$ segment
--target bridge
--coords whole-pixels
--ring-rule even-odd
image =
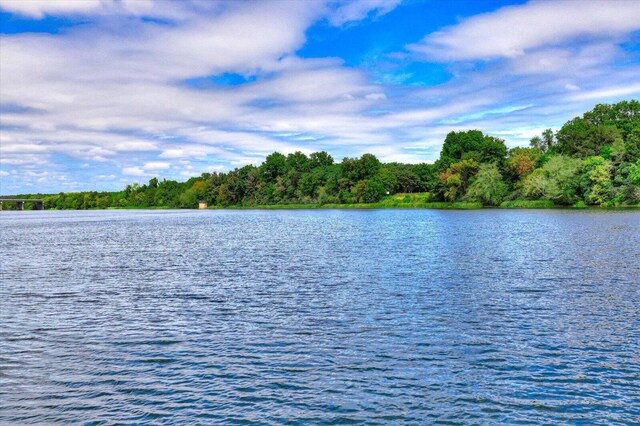
[[[3,203],[16,203],[17,210],[24,210],[24,203],[33,203],[35,210],[43,210],[43,199],[20,199],[4,198],[0,198],[0,210],[2,210]]]

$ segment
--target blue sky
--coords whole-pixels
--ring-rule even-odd
[[[600,103],[640,97],[640,2],[623,0],[492,1],[380,0],[239,1],[233,2],[145,0],[0,0],[0,194],[121,189],[129,182],[145,182],[153,176],[182,180],[206,172],[229,170],[248,163],[259,164],[268,153],[327,150],[338,159],[370,152],[385,161],[432,162],[437,158],[445,135],[452,130],[477,129],[505,139],[508,146],[526,145],[529,139],[546,128],[558,128],[562,123]]]

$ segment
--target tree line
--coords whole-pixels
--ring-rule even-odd
[[[43,198],[46,209],[78,209],[139,207],[196,208],[201,201],[218,207],[302,204],[342,204],[375,203],[399,193],[424,193],[426,200],[436,202],[474,202],[489,206],[497,206],[504,202],[544,200],[555,205],[592,205],[609,206],[636,205],[640,203],[640,102],[633,100],[610,104],[601,104],[581,116],[568,121],[556,133],[549,129],[531,139],[529,146],[508,149],[504,140],[476,130],[450,132],[446,137],[438,160],[432,164],[381,163],[373,154],[365,154],[358,158],[345,158],[338,162],[327,152],[315,152],[309,155],[297,151],[287,155],[276,152],[269,154],[260,166],[249,165],[227,172],[206,173],[183,182],[153,178],[143,185],[135,183],[118,192],[83,192],[42,195],[27,194],[19,196]]]

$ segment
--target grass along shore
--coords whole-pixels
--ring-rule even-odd
[[[212,206],[208,209],[257,210],[289,210],[312,209],[428,209],[457,210],[494,209],[496,208],[507,209],[629,209],[640,208],[640,204],[604,207],[600,206],[590,206],[578,202],[574,206],[556,205],[551,200],[520,200],[506,201],[497,206],[485,206],[477,202],[435,202],[429,201],[429,193],[402,193],[386,197],[378,203],[332,204],[288,204]]]
[[[483,206],[478,203],[425,203],[401,204],[392,206],[382,203],[360,204],[299,204],[277,205],[230,206],[224,207],[219,206],[209,207],[210,210],[302,210],[325,209],[421,209],[444,210],[478,210],[482,209],[531,210],[564,210],[568,209],[595,210],[630,210],[640,209],[640,205],[629,205],[604,207],[600,206],[563,206],[553,205],[549,206],[539,205],[528,205],[527,200],[522,201],[526,201],[520,205],[515,205],[511,202],[505,203],[499,206]]]
[[[429,201],[431,195],[426,192],[420,193],[401,193],[387,196],[377,203],[357,203],[347,204],[327,203],[323,204],[315,203],[267,204],[250,205],[208,206],[209,210],[293,210],[316,209],[423,209],[456,210],[499,209],[574,209],[609,210],[640,209],[640,204],[602,206],[598,205],[587,205],[583,202],[579,202],[573,205],[558,205],[549,200],[515,200],[502,202],[499,206],[485,206],[478,202],[439,202]],[[86,210],[160,210],[175,209],[175,207],[167,206],[151,206],[147,207],[135,206],[122,206],[118,207],[109,207],[105,209],[93,208]]]

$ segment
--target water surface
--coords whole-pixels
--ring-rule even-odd
[[[1,212],[0,218],[0,424],[76,424],[81,423],[404,424],[616,424],[640,422],[640,216],[639,212],[559,211],[312,210],[308,211],[177,211]]]

